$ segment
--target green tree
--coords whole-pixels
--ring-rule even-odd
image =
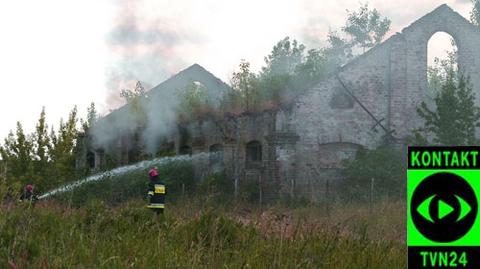
[[[265,59],[265,65],[260,73],[257,77],[257,84],[259,89],[257,97],[264,107],[268,107],[277,105],[289,97],[298,88],[303,87],[310,78],[306,73],[315,77],[315,74],[308,73],[311,69],[316,67],[317,62],[314,62],[316,56],[313,51],[309,54],[310,58],[308,64],[303,64],[306,58],[304,54],[306,47],[294,39],[292,42],[288,36],[275,44],[270,53]],[[298,74],[302,75],[295,79]]]
[[[259,103],[258,94],[259,94],[258,87],[258,81],[257,77],[254,73],[250,71],[250,63],[242,60],[239,66],[239,71],[233,73],[231,80],[231,86],[233,93],[230,93],[230,96],[239,97],[241,104],[242,110],[246,111],[250,111],[258,108]]]
[[[445,59],[435,58],[433,66],[429,66],[427,70],[427,79],[429,90],[433,91],[434,93],[439,91],[443,82],[449,79],[456,81],[459,75],[458,70],[458,57],[457,48],[454,40],[452,37],[451,42],[453,50],[452,51],[446,50],[447,56]]]
[[[310,49],[302,62],[297,65],[292,80],[292,87],[298,93],[305,89],[313,86],[323,80],[336,71],[339,67],[347,62],[352,56],[351,49],[346,40],[343,39],[333,32],[330,32],[328,36],[328,44],[326,47],[318,49]]]
[[[77,127],[78,122],[77,113],[77,107],[75,106],[70,113],[66,122],[64,123],[62,118],[60,121],[58,132],[55,133],[54,129],[52,127],[50,134],[50,139],[51,141],[49,150],[51,159],[53,163],[52,170],[50,174],[49,186],[55,186],[68,180],[72,180],[75,175],[75,156],[74,152],[79,131]]]
[[[50,141],[48,134],[48,126],[46,122],[45,108],[43,107],[38,121],[36,127],[35,132],[33,135],[33,144],[34,166],[35,176],[39,182],[43,181],[46,178],[49,165],[49,157],[48,148]]]
[[[4,140],[4,144],[0,146],[0,155],[2,160],[3,168],[6,166],[7,167],[7,171],[3,173],[4,180],[6,180],[9,185],[14,181],[19,180],[17,179],[13,179],[15,172],[15,163],[16,157],[14,153],[15,136],[13,132],[11,130]]]
[[[345,38],[334,32],[330,32],[327,39],[328,45],[323,48],[306,50],[306,46],[294,39],[292,40],[287,36],[275,44],[269,55],[265,57],[265,65],[257,75],[251,72],[249,63],[244,61],[240,62],[240,71],[234,73],[231,82],[232,90],[224,96],[223,107],[230,107],[230,110],[255,110],[268,108],[279,104],[291,99],[325,79],[335,72],[343,65],[353,58],[353,47],[358,46],[365,49],[380,43],[390,28],[390,20],[382,17],[376,9],[370,10],[367,4],[361,6],[358,12],[349,12],[346,24],[342,29],[344,34],[350,38]],[[240,105],[242,109],[237,109]]]
[[[76,105],[69,114],[68,120],[67,121],[63,128],[60,129],[60,141],[63,142],[63,149],[64,153],[68,155],[72,154],[75,147],[75,145],[76,139],[78,135],[78,131],[77,127],[78,121],[77,113],[78,113]]]
[[[233,88],[228,89],[223,95],[221,99],[220,108],[223,114],[224,113],[240,113],[244,111],[244,109],[242,105],[243,101],[243,99],[242,95],[238,90],[234,90]]]
[[[148,105],[148,101],[149,99],[145,89],[140,81],[137,81],[134,90],[129,89],[125,89],[121,90],[120,96],[126,100],[128,107],[133,114],[137,125],[142,128],[146,126],[148,118],[145,109]]]
[[[146,91],[140,81],[137,81],[134,89],[133,90],[129,89],[122,89],[119,95],[125,99],[127,103],[130,103],[137,100],[140,97],[146,97]]]
[[[325,79],[328,72],[327,73],[326,59],[321,50],[312,49],[308,51],[308,52],[304,62],[299,63],[296,67],[294,72],[295,84],[301,86],[310,86],[316,82]]]
[[[471,12],[470,14],[471,22],[474,24],[478,26],[480,26],[480,0],[472,0],[473,7]]]
[[[270,54],[265,58],[265,62],[266,66],[262,68],[262,75],[276,75],[293,74],[294,71],[298,64],[302,63],[304,59],[304,52],[306,47],[302,44],[299,44],[296,39],[291,42],[288,36],[278,42],[273,48]]]
[[[351,46],[348,41],[342,38],[336,32],[330,32],[328,36],[328,44],[325,48],[311,49],[305,54],[306,47],[295,40],[290,41],[289,37],[284,38],[273,47],[272,51],[265,59],[266,66],[262,68],[262,72],[257,76],[260,92],[261,101],[264,105],[269,104],[275,105],[296,96],[306,90],[325,79],[353,57]]]
[[[192,119],[197,118],[208,111],[212,110],[209,99],[207,95],[207,88],[203,84],[191,81],[184,90],[180,92],[180,99],[179,114],[187,118]]]
[[[26,135],[20,122],[17,122],[17,126],[15,134],[11,131],[5,139],[4,144],[0,149],[0,153],[3,161],[7,164],[8,168],[7,175],[7,182],[21,182],[22,184],[31,183],[35,183],[32,178],[33,174],[32,158],[33,152],[33,146],[32,137]]]
[[[370,10],[367,4],[363,4],[358,11],[351,11],[347,10],[347,20],[346,25],[341,29],[352,38],[350,41],[353,46],[359,46],[364,51],[368,48],[370,48],[381,42],[390,28],[391,22],[389,18],[382,18],[380,13],[376,9]]]
[[[276,106],[286,100],[291,96],[292,96],[295,89],[293,85],[293,75],[289,74],[276,74],[274,75],[261,76],[256,80],[258,89],[256,93],[256,101],[257,110],[261,104],[264,108],[268,108],[272,106]]]
[[[26,174],[31,170],[32,151],[33,147],[32,146],[32,141],[31,137],[27,136],[24,132],[23,128],[20,122],[17,122],[16,137],[16,141],[14,144],[14,152],[18,159],[19,163],[19,175],[24,170]]]
[[[57,133],[52,125],[48,133],[46,118],[45,108],[42,108],[39,119],[36,125],[34,133],[29,134],[25,134],[21,123],[17,121],[17,127],[15,133],[11,131],[0,147],[0,156],[2,168],[2,178],[6,178],[8,184],[18,184],[23,185],[27,183],[32,183],[36,185],[38,190],[43,190],[57,186],[69,180],[74,180],[76,175],[75,166],[75,152],[76,144],[80,131],[78,127],[77,107],[74,107],[69,114],[67,121],[60,120]],[[96,120],[96,112],[95,107],[92,103],[88,110],[87,121],[89,127]]]
[[[353,58],[352,45],[349,41],[342,37],[336,32],[330,31],[327,37],[327,41],[328,45],[324,48],[321,49],[326,61],[325,65],[333,71],[336,71],[337,68],[343,65]]]
[[[50,143],[48,144],[48,148],[49,156],[52,161],[54,161],[55,153],[55,148],[58,142],[57,136],[55,130],[53,126],[51,126],[49,137]],[[63,125],[63,119],[61,119],[60,122],[61,125]]]
[[[83,131],[83,133],[87,133],[90,128],[94,125],[98,118],[98,114],[94,102],[92,102],[87,109],[87,118],[85,121],[82,119],[80,119]]]
[[[423,101],[417,111],[417,113],[424,122],[424,126],[414,131],[415,142],[419,144],[450,145],[474,145],[477,141],[475,138],[475,128],[480,126],[480,110],[475,104],[475,96],[467,79],[463,76],[459,76],[458,80],[455,76],[447,76],[445,80],[441,81],[441,87],[434,99],[435,108],[431,108]]]

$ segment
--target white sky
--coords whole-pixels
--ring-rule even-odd
[[[10,129],[15,129],[16,120],[22,122],[27,132],[33,131],[41,110],[45,105],[49,124],[57,126],[60,118],[65,118],[74,105],[78,106],[80,116],[84,117],[87,105],[93,101],[101,112],[105,113],[111,108],[118,105],[118,91],[138,78],[148,86],[154,86],[180,70],[194,63],[198,63],[225,81],[243,58],[250,61],[254,70],[258,70],[263,64],[263,57],[267,55],[275,43],[286,36],[295,38],[310,48],[322,46],[329,29],[337,30],[345,23],[346,9],[355,10],[360,6],[358,0],[244,0],[240,1],[212,0],[178,0],[174,1],[142,0],[88,0],[78,1],[56,0],[18,0],[14,1],[0,0],[0,144]],[[424,0],[413,1],[397,0],[369,1],[370,5],[392,20],[392,34],[445,2],[468,19],[471,5],[469,0],[452,0],[446,1]],[[128,32],[128,40],[112,33],[119,25],[134,32]]]

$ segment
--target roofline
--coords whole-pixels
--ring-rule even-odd
[[[230,89],[231,87],[213,74],[197,63],[194,63],[188,67],[183,69],[182,70],[166,79],[155,86],[146,91],[147,93],[167,83],[171,80],[187,72],[192,69],[196,68],[201,70],[218,82],[227,89]],[[125,104],[111,111],[107,114],[101,117],[97,120],[97,122],[101,121],[106,120],[114,114],[122,110],[126,109],[129,105],[128,103]]]

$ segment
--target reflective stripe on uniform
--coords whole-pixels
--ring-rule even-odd
[[[164,208],[164,204],[150,203],[152,204],[147,205],[148,208]]]
[[[162,194],[166,193],[165,192],[165,186],[163,185],[156,185],[154,186],[155,192],[155,193]]]

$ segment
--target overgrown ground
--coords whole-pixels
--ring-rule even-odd
[[[195,198],[189,198],[169,204],[165,216],[157,218],[144,206],[144,201],[134,200],[112,207],[93,201],[82,207],[76,208],[53,201],[42,201],[33,208],[16,204],[5,204],[1,205],[0,232],[0,268],[8,268],[14,264],[21,268],[406,268],[405,225],[405,205],[400,202],[378,202],[372,210],[368,205],[336,205],[327,210],[320,206],[306,206],[294,208],[276,206],[260,208],[246,204],[238,205],[223,205],[214,200]]]

